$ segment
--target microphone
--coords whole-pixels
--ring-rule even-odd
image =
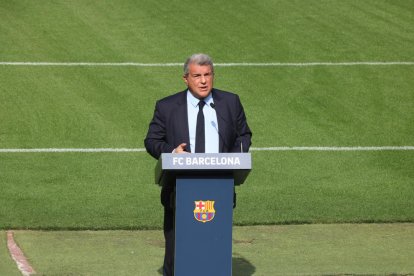
[[[210,103],[210,107],[212,107],[216,112],[217,116],[219,116],[227,125],[231,126],[234,131],[236,132],[237,138],[238,140],[240,137],[240,152],[244,153],[243,152],[243,145],[240,133],[235,126],[234,123],[230,124],[225,118],[218,113],[215,107],[217,106],[213,103]],[[223,139],[224,141],[224,138]]]

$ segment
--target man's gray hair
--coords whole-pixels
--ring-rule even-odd
[[[209,65],[211,68],[213,74],[214,72],[213,62],[211,58],[211,57],[206,54],[198,53],[200,54],[194,54],[187,59],[184,65],[184,74],[185,76],[188,75],[189,71],[189,66],[190,64],[205,65]]]

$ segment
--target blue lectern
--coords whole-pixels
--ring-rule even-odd
[[[234,185],[242,184],[251,170],[251,153],[200,153],[196,154],[162,154],[155,170],[156,184],[176,183],[175,236],[175,263],[174,267],[176,276],[196,275],[201,276],[211,276],[232,275],[232,229]]]

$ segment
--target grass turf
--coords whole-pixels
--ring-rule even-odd
[[[392,66],[388,67],[274,68],[216,68],[216,87],[237,92],[242,99],[253,133],[253,145],[257,147],[278,146],[397,146],[413,144],[414,115],[413,66]],[[184,89],[179,68],[121,68],[78,68],[0,67],[0,79],[3,85],[0,95],[0,116],[7,119],[0,122],[0,148],[99,147],[143,147],[143,142],[156,100],[162,97]]]
[[[110,1],[18,1],[3,2],[0,9],[0,61],[115,62],[181,62],[193,52],[207,52],[218,62],[411,61],[414,54],[413,1],[362,1],[246,1],[242,0],[198,2]],[[412,66],[399,66],[232,68],[216,68],[216,86],[240,94],[254,134],[254,146],[393,146],[413,145],[414,100]],[[141,147],[155,100],[183,88],[180,68],[13,67],[0,65],[0,148],[78,147]],[[254,152],[254,171],[245,186],[239,187],[238,207],[235,211],[235,223],[242,224],[390,221],[413,221],[413,152]],[[161,208],[158,202],[158,187],[151,183],[154,161],[144,154],[0,154],[0,228],[59,229],[137,229],[161,227]],[[325,225],[239,228],[235,233],[234,260],[238,275],[334,274],[405,274],[412,273],[412,226],[394,224],[389,226],[363,225]],[[31,232],[17,232],[17,239],[43,274],[85,274],[103,267],[107,271],[130,269],[137,259],[130,253],[139,247],[156,247],[153,259],[138,269],[154,275],[159,268],[162,254],[159,231],[117,232],[121,239],[110,239],[111,232],[67,232]],[[17,273],[10,265],[2,238],[0,253],[0,275],[13,275]],[[108,258],[118,255],[133,262],[96,259],[97,254],[105,250]],[[68,264],[54,269],[49,261],[56,255]],[[140,244],[135,239],[142,236],[155,238]]]
[[[408,151],[384,152],[253,152],[254,168],[247,182],[238,188],[238,204],[234,214],[234,224],[277,224],[310,223],[359,222],[387,222],[412,221],[414,212],[413,195],[413,153]],[[155,163],[146,153],[55,153],[17,154],[0,155],[1,162],[8,165],[0,176],[2,187],[0,213],[2,229],[160,229],[162,220],[162,208],[159,202],[159,187],[153,183],[153,168]]]
[[[157,2],[124,0],[114,3],[110,1],[79,1],[64,2],[19,0],[5,3],[0,8],[0,54],[2,60],[15,61],[99,61],[180,62],[192,52],[208,52],[219,62],[245,61],[249,62],[294,61],[405,60],[414,56],[413,39],[414,28],[412,22],[413,6],[411,1],[399,0],[391,1],[359,0],[335,1],[300,0],[292,1],[277,1],[267,0],[256,2],[243,0],[196,2],[188,0],[178,2],[164,1]]]
[[[252,275],[413,275],[414,266],[411,260],[414,258],[414,224],[342,224],[316,225],[263,226],[235,227],[233,237],[233,275],[243,276]],[[60,231],[56,232],[28,231],[15,231],[15,238],[30,260],[32,265],[40,275],[159,275],[163,257],[163,239],[161,231]]]
[[[193,52],[205,51],[213,56],[216,62],[410,61],[414,53],[413,5],[405,1],[306,1],[240,1],[197,3],[190,1],[175,3],[120,1],[115,5],[109,1],[34,2],[21,0],[6,3],[0,7],[0,61],[179,62]],[[216,87],[237,92],[241,96],[254,136],[254,147],[283,146],[396,146],[413,145],[414,129],[413,65],[389,66],[277,67],[217,67],[216,72]],[[40,148],[141,147],[156,100],[184,88],[179,67],[158,68],[82,67],[19,67],[0,65],[0,148]],[[413,174],[411,168],[414,160],[412,151],[398,152],[288,152],[254,152],[254,170],[246,185],[239,188],[239,207],[235,212],[235,223],[240,224],[317,222],[413,221]],[[113,154],[22,154],[0,153],[0,214],[1,228],[66,229],[136,229],[160,227],[161,215],[157,187],[152,184],[153,160],[143,153]],[[205,11],[205,18],[193,12],[195,8]]]

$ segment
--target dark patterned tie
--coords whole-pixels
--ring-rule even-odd
[[[199,108],[199,111],[197,117],[196,131],[195,144],[195,153],[204,153],[205,151],[205,127],[203,109],[205,102],[201,100],[198,104]]]

